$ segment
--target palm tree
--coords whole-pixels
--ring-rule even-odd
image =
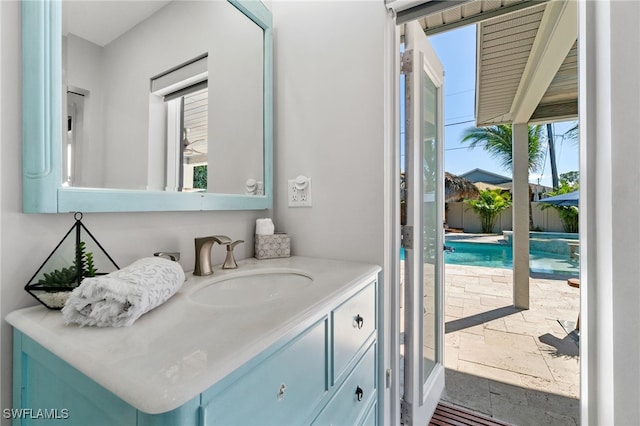
[[[579,137],[579,124],[577,121],[570,129],[565,132],[562,136],[563,139],[567,139],[573,141],[577,144]]]
[[[470,128],[465,131],[463,135],[462,142],[470,142],[470,148],[474,148],[480,146],[493,157],[500,161],[501,165],[504,169],[512,170],[513,162],[513,149],[512,126],[506,124],[480,128]],[[544,163],[545,147],[542,136],[543,125],[528,126],[528,169],[529,173],[537,171]],[[531,201],[529,203],[529,215],[530,229],[533,228]]]

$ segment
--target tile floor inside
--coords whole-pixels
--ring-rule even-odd
[[[442,400],[489,415],[497,419],[519,425],[579,425],[579,346],[558,321],[565,321],[571,331],[579,314],[579,289],[568,286],[566,278],[541,277],[531,278],[529,310],[515,309],[512,304],[512,271],[507,269],[445,265],[445,349],[446,389]]]

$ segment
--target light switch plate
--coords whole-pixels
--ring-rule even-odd
[[[311,179],[306,177],[306,183],[302,189],[300,183],[299,178],[288,180],[288,207],[308,207],[312,206],[311,191]]]

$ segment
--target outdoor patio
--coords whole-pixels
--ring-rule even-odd
[[[579,352],[576,332],[571,333],[579,313],[579,289],[567,285],[566,277],[536,277],[531,279],[529,310],[514,309],[512,298],[512,271],[508,269],[445,265],[445,349],[446,389],[442,400],[489,415],[497,419],[519,425],[579,425]],[[565,328],[559,322],[564,321]]]

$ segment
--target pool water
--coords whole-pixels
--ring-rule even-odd
[[[492,267],[501,268],[513,268],[512,247],[507,245],[487,243],[451,242],[447,242],[446,247],[453,247],[455,251],[451,253],[445,251],[445,264]],[[571,260],[566,256],[545,252],[530,251],[530,271],[538,273],[569,275],[576,276],[579,272],[579,264],[576,260]]]
[[[454,248],[454,252],[445,252],[445,264],[489,267],[511,269],[513,266],[512,247],[503,244],[483,243],[455,242],[446,242],[446,246]],[[530,251],[530,271],[537,273],[577,276],[579,273],[579,263],[575,260],[570,260],[568,257],[546,252]],[[401,249],[400,257],[404,261],[404,250]]]

